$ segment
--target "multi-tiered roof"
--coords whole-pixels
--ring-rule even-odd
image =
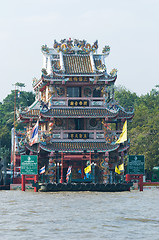
[[[84,41],[77,40],[65,39],[58,42],[55,39],[53,48],[49,48],[45,45],[42,46],[43,62],[42,74],[40,80],[33,78],[33,87],[36,93],[36,101],[27,109],[19,114],[20,119],[25,122],[35,122],[40,116],[41,122],[52,121],[57,118],[65,119],[76,118],[82,118],[87,119],[91,118],[104,119],[105,123],[113,122],[118,123],[127,119],[131,119],[133,116],[133,112],[127,112],[114,101],[114,90],[113,85],[117,77],[117,71],[115,68],[108,74],[105,63],[105,59],[109,54],[110,50],[110,46],[105,46],[101,54],[97,54],[98,47],[98,43],[97,41],[92,45],[83,40]],[[85,149],[92,151],[96,150],[101,151],[113,151],[119,147],[115,142],[114,133],[112,140],[107,141],[105,138],[101,139],[70,140],[66,139],[55,139],[50,136],[50,142],[40,141],[40,147],[48,151],[82,151]],[[66,86],[87,86],[83,91],[83,96],[78,98],[73,99],[66,96]],[[90,92],[94,89],[98,92],[97,95]],[[116,139],[119,134],[116,134]],[[100,91],[100,98],[98,95]]]

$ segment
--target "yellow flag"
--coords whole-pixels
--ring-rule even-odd
[[[89,167],[84,168],[84,170],[85,174],[91,172],[91,165],[87,166]]]
[[[127,120],[126,120],[123,126],[122,133],[121,132],[119,139],[115,142],[119,144],[120,143],[124,143],[122,142],[127,141]]]
[[[116,164],[115,168],[115,172],[119,174],[121,173]]]
[[[120,164],[122,165],[119,165],[118,169],[121,171],[124,171],[124,163]]]

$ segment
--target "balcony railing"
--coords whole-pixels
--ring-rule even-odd
[[[116,142],[116,141],[119,137],[120,136],[119,131],[110,131],[109,133],[105,134],[104,131],[98,130],[55,130],[51,133],[50,133],[47,131],[39,131],[39,137],[40,141],[44,142],[47,141],[45,142],[52,140],[50,141],[63,140],[84,140],[88,139],[91,140],[102,140],[106,139],[106,141],[111,142]]]
[[[92,131],[94,130],[54,130],[53,133],[49,133],[48,131],[39,131],[39,136],[41,141],[43,141],[48,138],[52,140],[61,139],[65,140],[68,139],[93,139],[104,139],[104,132],[102,131],[96,130]]]

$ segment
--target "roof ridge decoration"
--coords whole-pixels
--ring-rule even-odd
[[[87,54],[91,51],[95,52],[98,48],[98,40],[95,41],[93,45],[92,45],[85,40],[80,40],[76,39],[72,40],[71,38],[67,39],[69,40],[63,39],[59,42],[58,43],[55,39],[54,42],[54,46],[53,44],[54,50],[55,48],[58,52],[62,51],[65,55],[65,53],[75,54],[73,53]]]
[[[98,44],[98,40],[95,41],[92,45],[85,40],[80,40],[76,39],[72,40],[71,38],[67,39],[63,39],[58,42],[55,40],[54,39],[53,49],[57,51],[59,54],[59,52],[63,52],[65,54],[76,54],[74,53],[83,54],[88,54],[91,52],[96,53],[97,55]],[[108,56],[110,52],[110,46],[106,44],[102,51],[102,55]],[[52,49],[50,48],[45,44],[46,45],[42,45],[41,49],[43,53],[45,53],[49,54]]]

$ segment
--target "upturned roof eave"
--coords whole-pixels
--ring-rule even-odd
[[[70,152],[75,153],[79,152],[77,153],[83,152],[85,148],[82,149],[78,148],[78,149],[76,148],[68,149],[61,146],[59,148],[55,147],[53,147],[53,144],[46,144],[48,143],[44,144],[40,143],[39,146],[42,150],[49,152],[53,152],[56,151],[69,153]],[[103,149],[95,148],[93,147],[89,149],[87,147],[87,152],[94,152],[94,150],[97,150],[99,152],[111,152],[117,150],[119,147],[119,145],[115,144],[116,145],[112,145],[106,144],[107,147],[101,148]],[[84,143],[87,141],[82,142]],[[86,142],[89,143],[89,141]],[[67,141],[66,142],[67,144]]]
[[[48,110],[44,112],[42,112],[41,110],[40,115],[45,118],[48,117],[61,117],[66,118],[70,117],[68,118],[81,117],[86,117],[84,118],[92,117],[105,118],[107,117],[108,119],[117,118],[118,114],[118,112],[116,112],[112,113],[109,109],[105,108],[89,108],[91,107],[85,108],[87,107],[83,108],[82,107],[78,108],[61,108],[56,107],[56,108],[52,109],[54,108]],[[106,115],[96,113],[96,115],[95,116],[91,114],[88,113],[86,116],[86,112],[87,110],[91,111],[98,110],[96,111],[104,110],[110,113],[111,114],[104,114]],[[60,113],[56,114],[57,113],[51,113],[51,110],[55,110],[56,109],[58,111],[62,110],[69,111],[69,114],[64,114]],[[76,111],[74,110],[80,111],[84,110],[85,112],[85,113],[80,115],[80,113],[76,115],[74,114],[72,114],[71,116],[70,111]]]

